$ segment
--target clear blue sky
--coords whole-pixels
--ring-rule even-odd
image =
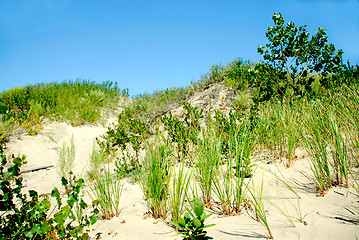
[[[274,12],[281,12],[286,20],[294,22],[297,26],[306,25],[310,33],[314,34],[318,27],[325,27],[329,41],[344,52],[344,59],[349,60],[354,64],[359,64],[359,0],[320,0],[246,1],[177,0],[148,1],[125,0],[0,0],[0,91],[18,86],[43,82],[60,82],[64,80],[86,79],[99,82],[108,81],[118,82],[119,88],[129,88],[131,95],[175,86],[180,87],[188,85],[192,81],[199,80],[201,75],[207,72],[212,64],[225,64],[237,57],[247,60],[258,61],[262,58],[257,52],[257,46],[267,44],[265,33],[273,23],[271,18]]]

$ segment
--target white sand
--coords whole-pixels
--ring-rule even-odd
[[[268,215],[268,221],[275,239],[354,239],[359,238],[359,227],[343,219],[359,220],[359,198],[355,193],[354,189],[350,188],[336,187],[329,190],[324,197],[316,197],[313,176],[306,158],[302,158],[303,151],[289,169],[282,164],[265,164],[258,162],[259,166],[274,170],[276,165],[300,196],[299,204],[305,223],[299,222],[298,205],[298,199],[287,188],[265,177],[266,191],[267,197],[277,204],[283,209],[287,209],[296,227],[292,227],[288,220],[271,205],[267,203]],[[27,163],[21,169],[27,169],[56,163],[63,141],[69,142],[73,134],[76,147],[76,156],[74,172],[79,175],[83,175],[88,165],[88,160],[95,138],[106,132],[106,128],[102,126],[88,126],[72,127],[64,123],[50,123],[45,125],[44,129],[38,136],[23,136],[19,139],[12,139],[8,146],[7,153],[23,154],[27,155]],[[119,217],[108,220],[100,220],[95,226],[91,227],[90,236],[94,237],[96,233],[101,233],[101,239],[124,239],[129,240],[144,239],[148,240],[167,239],[182,239],[171,227],[162,220],[158,221],[149,217],[145,219],[144,214],[147,210],[145,201],[141,190],[138,184],[132,184],[127,182],[124,187],[120,205],[121,211]],[[213,215],[206,220],[206,224],[216,223],[214,227],[208,228],[208,235],[216,239],[266,239],[267,235],[266,229],[253,218],[253,214],[243,209],[240,215],[233,216]],[[44,170],[22,174],[24,178],[26,189],[33,189],[41,193],[50,193],[53,187],[60,187],[60,180],[54,167]],[[257,170],[256,175],[261,176],[261,171]]]

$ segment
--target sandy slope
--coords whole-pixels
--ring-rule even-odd
[[[277,165],[283,174],[300,195],[301,199],[299,200],[300,208],[305,224],[299,221],[298,206],[298,199],[285,187],[269,178],[270,174],[265,174],[266,196],[283,209],[287,209],[297,227],[292,227],[288,220],[271,205],[267,204],[269,222],[275,239],[352,239],[359,238],[359,227],[345,220],[359,220],[359,199],[354,190],[338,187],[330,189],[324,197],[316,197],[314,182],[307,159],[303,158],[304,152],[298,152],[299,159],[288,169],[282,164],[265,164],[260,160],[257,165],[275,171]],[[49,164],[55,164],[63,141],[69,142],[73,134],[76,147],[76,156],[74,172],[79,175],[83,175],[88,165],[88,156],[91,151],[95,137],[102,135],[107,129],[102,126],[88,126],[72,127],[65,123],[50,123],[45,125],[44,129],[38,136],[23,136],[19,139],[11,139],[7,151],[11,153],[27,155],[27,163],[22,169],[37,167]],[[101,239],[126,239],[130,240],[141,239],[151,240],[160,239],[181,239],[169,225],[162,220],[157,221],[152,218],[145,218],[146,203],[139,185],[126,182],[124,188],[121,200],[121,212],[118,218],[100,221],[89,231],[94,240],[95,234],[100,234]],[[242,214],[235,216],[226,216],[214,214],[205,223],[214,223],[217,225],[208,229],[208,235],[216,239],[265,239],[267,235],[264,227],[254,219],[253,214],[243,209]],[[27,189],[33,189],[41,193],[49,193],[54,186],[60,187],[60,180],[54,167],[49,169],[23,174]],[[262,171],[258,170],[255,177],[262,177]]]

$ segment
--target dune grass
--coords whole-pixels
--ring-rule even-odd
[[[141,172],[140,181],[140,185],[147,201],[148,210],[154,218],[166,218],[168,209],[168,202],[169,188],[171,176],[170,163],[170,150],[168,145],[161,143],[159,140],[156,144],[147,146],[146,150],[147,150],[146,158],[143,163]],[[176,205],[181,205],[177,201]],[[177,206],[178,208],[181,206]]]
[[[286,166],[289,167],[295,158],[295,151],[297,147],[301,145],[301,136],[303,117],[301,112],[302,102],[298,101],[290,105],[273,100],[273,101],[263,103],[259,105],[255,123],[255,133],[261,146],[265,149],[272,151],[276,159],[285,158]]]
[[[259,182],[259,184],[255,183],[253,179],[250,181],[251,185],[247,184],[246,185],[249,197],[247,200],[250,205],[254,207],[254,209],[257,221],[259,221],[267,230],[269,239],[274,239],[273,235],[271,231],[267,217],[267,211],[265,203],[267,202],[266,197],[264,191],[264,189],[263,176]]]
[[[189,187],[192,177],[192,170],[185,168],[185,163],[180,163],[178,167],[173,167],[172,169],[170,186],[169,195],[169,204],[171,216],[171,220],[178,222],[180,218],[184,212],[184,207],[185,201],[187,197]]]
[[[233,189],[235,179],[234,178],[232,171],[232,167],[229,160],[228,162],[227,160],[227,164],[225,169],[217,169],[216,173],[214,174],[214,178],[213,189],[214,193],[219,200],[221,205],[221,211],[222,213],[227,215],[231,215],[234,213],[234,209],[238,208],[234,208],[232,203],[233,201],[233,197],[234,193]]]
[[[245,184],[246,178],[248,182],[252,175],[252,165],[250,161],[250,154],[252,153],[254,142],[250,135],[248,128],[244,127],[245,128],[233,129],[228,136],[228,153],[226,157],[226,161],[222,168],[218,168],[214,178],[214,192],[221,204],[222,212],[227,215],[231,215],[240,213],[245,197],[246,191]]]
[[[215,132],[211,128],[209,130],[203,133],[203,139],[198,139],[198,146],[196,158],[195,163],[195,168],[196,178],[198,182],[204,204],[209,208],[211,207],[211,203],[213,187],[215,180],[215,176],[218,172],[218,168],[222,161],[221,150],[221,143],[220,138],[217,137]]]
[[[92,198],[97,201],[100,212],[103,219],[110,219],[114,217],[119,215],[120,198],[121,198],[123,186],[121,178],[116,174],[115,174],[105,156],[99,151],[94,146],[91,154],[90,155],[90,169],[88,172],[88,179],[90,183],[89,188],[89,193]]]
[[[42,127],[41,122],[44,117],[51,120],[62,121],[67,121],[73,125],[77,126],[86,123],[91,123],[100,122],[103,116],[110,113],[110,111],[116,108],[121,97],[127,96],[126,90],[120,90],[117,85],[110,82],[105,82],[101,84],[85,80],[78,80],[74,81],[66,81],[59,83],[43,83],[21,87],[17,87],[0,93],[0,118],[2,125],[9,124],[6,133],[1,128],[0,137],[10,135],[17,131],[24,131],[34,136]]]
[[[76,155],[76,148],[74,142],[74,137],[72,136],[69,146],[66,142],[63,142],[62,148],[60,150],[58,159],[56,167],[57,167],[57,172],[60,177],[63,177],[68,178],[73,169],[75,159]]]

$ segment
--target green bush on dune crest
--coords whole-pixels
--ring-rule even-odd
[[[258,51],[264,58],[267,65],[279,72],[285,72],[285,78],[281,82],[275,83],[273,87],[278,88],[279,85],[284,85],[285,94],[293,100],[294,96],[303,96],[315,79],[309,76],[314,73],[320,75],[320,84],[328,88],[332,86],[330,82],[336,79],[327,78],[328,74],[339,73],[343,70],[342,56],[343,50],[336,50],[333,44],[328,44],[325,29],[319,28],[316,34],[309,39],[309,34],[304,26],[297,27],[293,22],[286,22],[280,13],[275,13],[272,18],[275,25],[268,28],[266,36],[270,42],[264,47],[259,46]]]
[[[115,108],[121,96],[128,95],[126,90],[120,91],[116,84],[110,82],[106,82],[101,84],[84,80],[78,80],[76,81],[65,81],[61,83],[57,83],[29,85],[24,87],[18,87],[5,91],[0,94],[0,119],[3,124],[7,123],[11,124],[12,130],[22,128],[32,135],[36,134],[41,127],[40,125],[42,116],[53,120],[68,121],[74,125],[80,125],[87,122],[92,123],[100,121],[104,113]],[[38,125],[38,129],[33,127]],[[0,132],[0,136],[4,133]]]

